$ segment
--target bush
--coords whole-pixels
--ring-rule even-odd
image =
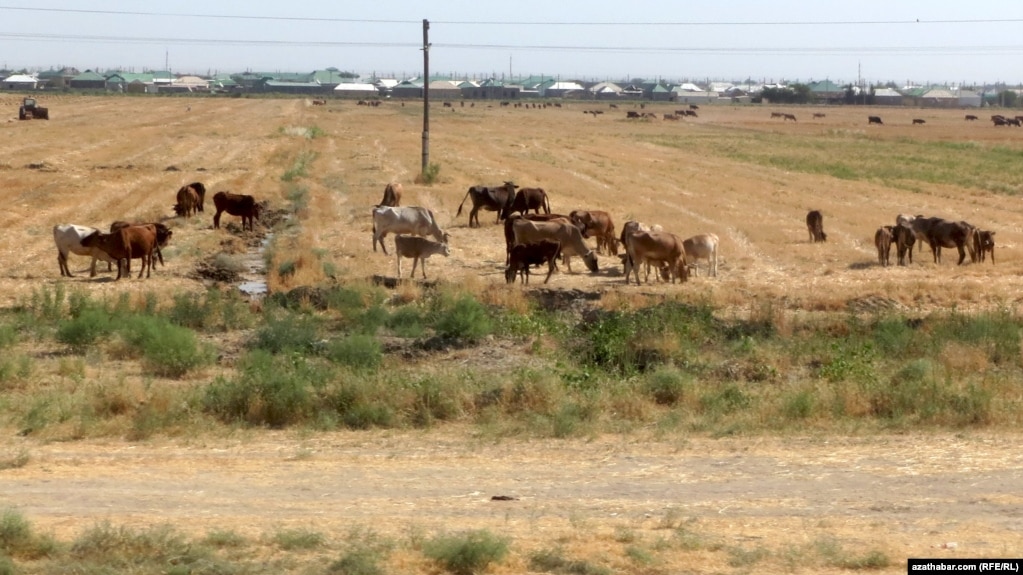
[[[657,370],[647,378],[645,386],[647,394],[651,396],[658,405],[675,405],[681,401],[688,383],[684,374],[676,369],[664,367]]]
[[[356,549],[347,552],[338,560],[331,564],[327,570],[327,575],[384,575],[385,571],[379,564],[379,554],[369,549]]]
[[[438,181],[441,168],[440,164],[436,163],[429,163],[426,167],[415,179],[416,183],[421,184],[432,185]]]
[[[465,294],[458,298],[449,306],[443,306],[435,313],[436,319],[434,327],[438,335],[444,338],[461,340],[473,343],[477,342],[487,335],[492,332],[492,324],[487,312],[483,305],[469,295]]]
[[[214,358],[213,353],[209,348],[200,345],[193,331],[171,323],[162,317],[139,315],[129,319],[122,331],[122,336],[130,347],[140,352],[147,370],[152,374],[165,377],[180,377],[192,369],[211,364]]]
[[[381,345],[374,337],[366,335],[352,335],[332,342],[329,347],[327,357],[334,362],[354,369],[365,370],[374,370],[378,368],[383,358]]]
[[[314,349],[319,338],[319,323],[315,318],[278,308],[270,308],[265,315],[265,325],[257,331],[250,345],[254,348],[264,350],[275,354],[279,354],[289,351],[310,352]]]
[[[491,563],[502,561],[508,555],[508,539],[493,535],[488,530],[478,530],[458,535],[441,536],[424,543],[423,551],[426,556],[435,561],[444,569],[456,575],[472,575],[480,573],[487,569]]]
[[[53,554],[56,550],[56,544],[50,537],[41,537],[34,534],[28,521],[17,511],[7,509],[0,516],[0,549],[3,553],[12,557],[17,557],[30,560],[37,559]]]
[[[69,346],[74,353],[82,353],[90,346],[95,344],[97,340],[112,333],[114,329],[109,312],[101,308],[91,307],[84,310],[76,317],[61,322],[58,326],[56,336],[57,341]]]
[[[265,351],[255,350],[244,357],[239,363],[238,375],[232,381],[219,378],[207,387],[202,402],[204,410],[227,422],[246,422],[250,424],[280,427],[309,420],[315,411],[313,388],[330,378],[300,356],[276,357]]]

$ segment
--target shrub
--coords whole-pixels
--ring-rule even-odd
[[[566,558],[563,551],[559,549],[545,549],[531,554],[529,564],[530,570],[569,575],[612,575],[613,571],[609,568],[596,565],[583,560],[574,560]]]
[[[492,324],[485,307],[467,293],[456,299],[450,306],[444,306],[435,313],[436,319],[434,326],[439,336],[446,338],[461,340],[469,342],[477,342],[492,331]]]
[[[440,536],[424,543],[423,550],[425,555],[436,562],[444,569],[456,575],[473,575],[483,572],[491,563],[503,561],[508,552],[508,539],[493,535],[488,530],[478,530],[456,535]]]
[[[647,394],[651,396],[656,403],[663,405],[675,405],[682,400],[684,391],[688,384],[687,380],[683,373],[673,368],[664,367],[657,370],[646,378],[645,386]]]
[[[330,379],[327,375],[300,356],[276,357],[265,351],[256,350],[246,355],[240,362],[237,376],[229,381],[219,378],[207,387],[202,402],[204,410],[227,422],[245,422],[255,425],[267,425],[273,427],[280,427],[308,420],[315,411],[313,388]]]
[[[424,170],[415,178],[416,183],[430,185],[436,183],[439,179],[441,167],[439,163],[428,163]]]
[[[273,542],[280,548],[287,551],[294,550],[306,550],[321,547],[325,541],[323,534],[305,529],[289,529],[276,532],[273,536]]]
[[[56,543],[49,537],[35,535],[28,521],[17,511],[7,509],[0,516],[0,550],[7,555],[29,560],[36,559],[53,554],[56,550]]]
[[[338,560],[332,563],[327,570],[327,575],[384,575],[385,571],[379,564],[379,554],[369,549],[355,549],[347,552]]]
[[[4,323],[0,323],[0,350],[13,346],[18,340],[17,328],[12,324]]]
[[[147,370],[156,375],[166,377],[180,377],[191,370],[212,363],[214,358],[213,353],[209,348],[200,345],[193,331],[171,323],[166,319],[154,316],[139,315],[129,319],[122,331],[122,336],[130,347],[140,352]]]
[[[421,337],[425,331],[426,323],[421,312],[416,307],[410,306],[404,306],[393,312],[385,321],[384,325],[398,337],[413,338]]]
[[[373,337],[366,335],[360,335],[356,334],[331,342],[326,356],[333,362],[355,369],[368,370],[374,370],[380,365],[382,358],[382,351],[380,343]]]
[[[114,328],[112,324],[109,312],[100,308],[90,307],[71,319],[61,322],[57,329],[56,338],[58,342],[68,345],[73,352],[82,353],[90,346],[95,344],[97,340],[113,332]]]
[[[265,315],[265,322],[263,327],[257,331],[250,345],[255,348],[278,354],[288,351],[311,352],[319,339],[319,323],[315,318],[279,308],[270,308]]]

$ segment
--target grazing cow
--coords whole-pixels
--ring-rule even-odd
[[[469,227],[479,227],[478,213],[480,209],[497,212],[495,223],[499,222],[504,216],[508,207],[514,200],[515,190],[519,187],[512,182],[507,181],[501,186],[471,186],[457,209],[456,217],[460,216],[465,200],[471,198],[472,206],[469,216]],[[475,226],[472,225],[475,220]]]
[[[558,241],[561,245],[561,254],[569,272],[571,272],[570,261],[571,256],[581,256],[591,273],[596,273],[599,269],[595,253],[586,245],[581,231],[575,226],[568,222],[555,221],[545,222],[535,222],[519,217],[513,219],[512,229],[514,236],[514,244],[523,244],[536,243],[543,240]]]
[[[814,243],[825,242],[827,238],[826,234],[823,230],[823,217],[821,212],[817,210],[811,210],[806,217],[806,223],[809,235],[810,241]]]
[[[911,223],[912,228],[918,239],[922,239],[930,245],[935,263],[941,263],[941,247],[951,248],[955,247],[959,253],[958,265],[962,264],[966,256],[966,248],[970,250],[971,260],[975,260],[975,248],[971,239],[974,234],[972,226],[963,222],[955,222],[935,217],[916,216]]]
[[[173,234],[169,227],[162,223],[156,222],[130,223],[125,221],[114,221],[110,227],[110,232],[112,233],[129,226],[152,225],[156,232],[156,244],[154,250],[161,265],[164,265],[161,249],[166,246]],[[130,261],[129,263],[129,271],[130,269]]]
[[[660,232],[664,230],[659,224],[647,225],[637,221],[630,220],[624,224],[618,240],[619,244],[624,247],[626,244],[627,239],[630,234],[640,231],[647,232]],[[631,261],[626,248],[626,253],[619,255],[625,270],[630,270]],[[647,264],[647,272],[649,275],[649,264]]]
[[[685,254],[686,260],[695,271],[697,276],[699,275],[698,259],[706,259],[708,263],[708,275],[715,278],[717,274],[718,258],[718,250],[719,240],[718,235],[711,233],[693,236],[683,241],[683,246]]]
[[[82,245],[88,247],[96,247],[118,262],[118,274],[116,279],[130,276],[130,260],[134,258],[142,259],[142,264],[138,277],[140,279],[145,272],[146,278],[150,277],[153,253],[157,242],[157,234],[155,226],[151,224],[145,224],[125,227],[108,234],[97,231],[82,240]]]
[[[548,195],[542,188],[521,188],[515,194],[514,198],[510,204],[507,204],[500,218],[505,220],[514,212],[521,214],[525,214],[532,210],[539,215],[541,208],[546,215],[551,213]]]
[[[815,119],[820,118],[825,118],[826,116],[826,114],[825,113],[821,113],[817,112],[819,113],[813,113],[813,116],[811,116]]]
[[[911,121],[913,125],[922,125],[926,123],[924,119],[915,118]]]
[[[536,243],[520,244],[514,245],[511,250],[508,266],[505,271],[506,283],[513,283],[516,275],[520,275],[522,283],[529,284],[529,268],[534,265],[539,266],[545,263],[548,265],[548,272],[544,281],[545,285],[557,267],[556,262],[561,250],[561,242],[549,240],[542,240]]]
[[[631,111],[627,111],[627,115],[625,116],[629,119],[633,119],[633,118],[637,119],[642,117],[641,116],[639,112],[629,110]]]
[[[874,240],[878,255],[879,264],[886,267],[890,264],[890,255],[891,245],[893,241],[893,226],[882,226],[877,229],[875,233]]]
[[[614,223],[608,212],[600,210],[573,210],[569,215],[570,220],[584,232],[584,236],[595,236],[597,244],[597,252],[609,255],[618,255],[618,240],[615,234]]]
[[[1005,124],[1018,127],[1023,127],[1023,122],[1017,117],[1012,118],[1005,118],[1004,120]]]
[[[628,256],[626,263],[626,283],[629,284],[629,274],[634,272],[637,285],[640,284],[638,267],[643,263],[662,265],[666,264],[668,273],[673,284],[678,278],[683,284],[688,278],[688,271],[683,243],[679,237],[673,234],[665,232],[638,232],[629,233],[625,245]],[[645,278],[649,284],[649,266]]]
[[[991,118],[994,126],[1002,126],[1007,125],[1007,120],[1004,116],[1000,115],[992,115]]]
[[[784,118],[784,114],[780,112],[771,112],[771,118]]]
[[[968,115],[965,115],[965,120],[968,121],[974,121],[978,120],[978,116],[970,114],[966,114]]]
[[[412,279],[414,276],[417,264],[422,260],[422,277],[426,280],[425,263],[427,258],[437,253],[446,257],[451,253],[446,243],[438,243],[419,236],[407,236],[399,234],[395,236],[395,248],[397,263],[397,278],[402,278],[401,263],[402,257],[413,258]]]
[[[783,121],[791,120],[795,122],[797,121],[796,116],[793,114],[784,113],[786,114],[783,114]]]
[[[58,250],[58,262],[62,277],[74,277],[68,266],[68,255],[72,253],[78,255],[91,257],[90,277],[94,277],[96,273],[96,259],[102,260],[111,264],[117,261],[98,248],[84,246],[81,240],[99,231],[95,228],[70,224],[59,224],[54,226],[53,233],[55,244]]]
[[[225,212],[231,215],[242,217],[242,229],[244,230],[248,224],[248,229],[252,230],[254,225],[254,220],[258,220],[260,215],[261,207],[251,195],[238,194],[222,191],[216,193],[213,197],[216,212],[213,219],[214,228],[219,230],[221,214]]]
[[[977,245],[978,243],[979,261],[986,261],[987,254],[990,253],[992,264],[995,264],[994,253],[995,244],[994,239],[995,231],[977,230],[978,238]]]
[[[912,263],[912,255],[913,249],[916,239],[912,229],[906,225],[897,225],[891,227],[892,240],[896,245],[898,264],[902,266],[906,265],[906,257],[908,253],[909,263]]]
[[[204,212],[204,203],[206,191],[206,188],[204,184],[200,182],[193,182],[179,189],[178,194],[179,199],[183,189],[184,190],[190,188],[195,191],[199,201],[195,204],[196,211],[200,212]]]
[[[398,207],[402,198],[403,190],[402,184],[397,182],[390,182],[385,187],[383,198],[378,206]]]
[[[884,125],[880,116],[868,116],[868,125],[871,124],[875,124]]]
[[[174,209],[175,213],[179,216],[185,217],[189,217],[194,213],[199,213],[199,194],[193,186],[186,186],[179,189],[177,193],[176,202]]]
[[[518,214],[514,214],[505,220],[504,225],[504,235],[506,242],[506,266],[510,263],[511,252],[512,248],[515,244],[515,238],[513,226],[516,219],[524,219],[536,222],[551,222],[553,221],[567,223],[571,223],[580,229],[584,239],[589,237],[585,229],[571,221],[570,217],[562,214],[527,214],[522,215]]]
[[[450,235],[443,231],[437,223],[432,211],[426,208],[413,206],[407,207],[374,207],[372,212],[373,226],[373,248],[375,252],[378,242],[385,255],[387,252],[383,240],[388,233],[401,234],[410,234],[420,236],[432,236],[440,243],[447,244]]]

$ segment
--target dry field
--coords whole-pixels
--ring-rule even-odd
[[[330,262],[343,280],[394,274],[394,259],[372,251],[369,211],[390,179],[404,183],[406,204],[430,207],[451,234],[451,257],[430,259],[429,276],[487,292],[521,289],[503,285],[503,237],[492,212],[481,213],[479,230],[455,215],[469,185],[507,181],[547,190],[557,213],[579,208],[607,210],[618,223],[637,218],[685,236],[714,231],[722,240],[719,276],[678,285],[625,286],[617,258],[601,257],[601,273],[555,274],[549,287],[600,292],[605,305],[618,305],[641,293],[707,300],[740,315],[767,301],[792,314],[853,311],[1015,308],[1020,301],[1021,181],[1002,177],[1012,195],[948,182],[927,184],[909,177],[843,177],[750,160],[767,151],[828,157],[830,143],[851,140],[880,146],[919,141],[1023,152],[1023,131],[963,120],[963,111],[788,108],[798,123],[769,118],[770,107],[703,106],[697,119],[630,121],[604,104],[574,103],[557,108],[433,107],[430,160],[441,165],[440,181],[430,187],[413,183],[420,166],[422,106],[389,102],[376,109],[335,101],[317,107],[302,99],[194,99],[51,96],[38,99],[50,109],[50,121],[0,122],[0,307],[13,307],[41,286],[66,285],[98,296],[205,289],[194,269],[206,257],[253,243],[236,225],[213,231],[211,206],[199,218],[173,219],[174,192],[186,182],[204,181],[208,189],[252,194],[284,209],[303,188],[299,225],[279,239],[268,283],[276,290],[324,280],[323,262]],[[483,527],[514,538],[516,548],[530,550],[561,542],[570,552],[627,573],[742,572],[750,554],[764,548],[773,558],[755,566],[756,572],[840,572],[821,549],[833,541],[853,556],[879,550],[895,561],[886,572],[902,572],[908,556],[1016,556],[1023,547],[1019,435],[937,433],[887,437],[730,439],[634,437],[534,442],[476,443],[468,430],[445,431],[302,434],[253,432],[185,441],[40,443],[6,434],[0,443],[10,453],[26,448],[33,458],[26,467],[0,472],[0,505],[21,508],[32,523],[65,538],[100,520],[140,526],[168,522],[192,534],[219,527],[253,534],[279,525],[312,527],[336,536],[359,524],[399,538],[412,532]],[[165,263],[150,279],[115,281],[106,271],[90,280],[85,258],[71,256],[76,279],[61,280],[50,229],[59,222],[105,227],[114,219],[165,220],[175,232]],[[997,263],[955,265],[948,253],[940,266],[922,253],[911,266],[880,268],[872,242],[874,230],[902,212],[962,219],[997,232]],[[689,549],[645,566],[622,551],[631,545],[650,548],[682,528],[700,538]],[[823,211],[827,244],[809,244],[803,217],[810,208]],[[0,111],[14,119],[18,98],[2,96]],[[297,262],[294,276],[277,277],[277,262]],[[866,114],[882,114],[886,126],[867,126]],[[523,572],[521,557],[497,572]],[[417,572],[422,567],[409,557],[400,572]],[[519,501],[491,503],[490,495],[513,495]],[[281,181],[303,161],[306,174]],[[647,106],[659,115],[676,108]],[[922,158],[905,157],[907,169]]]

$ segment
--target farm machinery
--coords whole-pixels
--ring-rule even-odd
[[[39,106],[34,98],[25,97],[21,106],[19,109],[19,120],[40,119],[44,119],[48,120],[48,108]]]

